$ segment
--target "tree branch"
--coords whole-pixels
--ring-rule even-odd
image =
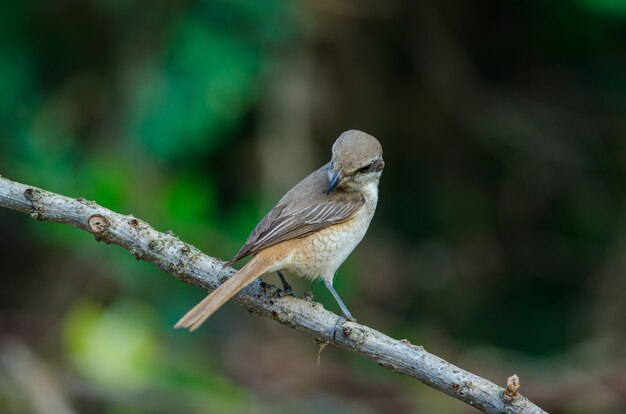
[[[383,367],[408,375],[437,390],[473,406],[486,413],[514,413],[535,414],[546,413],[516,391],[508,391],[485,379],[463,370],[428,352],[423,347],[413,345],[406,340],[396,340],[366,326],[350,322],[345,323],[334,339],[332,333],[338,316],[326,310],[320,304],[310,300],[291,297],[278,297],[275,287],[256,281],[237,295],[233,300],[253,313],[267,317],[338,347],[361,355],[376,362]],[[213,290],[226,278],[236,271],[231,268],[223,268],[222,261],[204,254],[196,248],[181,241],[175,235],[158,232],[145,222],[132,216],[119,214],[82,198],[74,199],[19,183],[0,177],[0,206],[28,214],[35,219],[66,224],[92,233],[97,240],[119,245],[128,250],[137,258],[150,262],[181,280],[209,291]]]

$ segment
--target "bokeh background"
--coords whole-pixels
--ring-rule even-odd
[[[15,1],[0,4],[0,175],[70,196],[90,198],[109,208],[140,217],[162,231],[169,230],[211,255],[230,259],[255,224],[288,188],[329,159],[331,142],[344,130],[358,128],[377,136],[384,146],[387,166],[381,182],[379,208],[367,237],[338,273],[335,286],[360,321],[396,337],[412,341],[462,367],[501,384],[513,373],[520,375],[523,393],[551,413],[625,413],[626,401],[626,0],[501,1],[317,0],[154,1],[138,0]],[[318,347],[311,338],[228,304],[193,335],[170,329],[176,320],[205,295],[116,247],[99,244],[87,233],[0,210],[0,412],[14,413],[399,413],[474,413],[472,408],[346,352],[326,348],[317,365]],[[309,289],[328,309],[338,310],[323,286],[290,279],[299,294]]]

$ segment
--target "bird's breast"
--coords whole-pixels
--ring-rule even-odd
[[[322,278],[332,280],[337,270],[363,238],[372,219],[376,205],[376,200],[366,196],[366,203],[356,215],[355,217],[345,222],[327,227],[300,239],[290,261],[287,271],[308,278]]]

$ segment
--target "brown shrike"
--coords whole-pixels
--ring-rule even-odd
[[[264,273],[277,271],[280,277],[285,291],[291,291],[281,272],[283,271],[311,279],[321,278],[338,303],[342,311],[341,323],[345,320],[355,320],[331,284],[336,271],[363,238],[373,217],[377,203],[379,180],[384,166],[381,144],[372,136],[357,130],[351,130],[343,133],[332,146],[332,160],[308,176],[285,194],[274,208],[270,210],[254,229],[241,249],[227,265],[250,255],[255,255],[248,263],[193,308],[174,327],[192,330],[196,329],[221,306],[238,292]]]

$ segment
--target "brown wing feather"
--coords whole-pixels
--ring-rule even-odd
[[[353,197],[337,199],[298,210],[286,212],[284,204],[280,204],[274,208],[263,218],[250,235],[242,248],[229,263],[232,263],[268,247],[283,241],[305,236],[312,232],[320,230],[326,227],[346,221],[353,217],[358,210],[363,206],[364,200],[362,196],[355,199]]]

